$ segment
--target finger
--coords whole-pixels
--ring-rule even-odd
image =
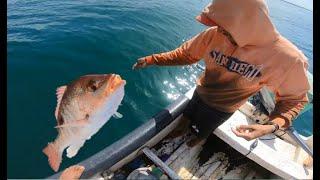
[[[132,67],[133,70],[137,68],[137,63],[135,63]]]
[[[241,134],[242,133],[237,130],[233,128],[231,128],[232,132],[237,136],[240,136]]]
[[[244,133],[246,133],[250,131],[247,129],[242,129],[239,128],[235,129],[239,132]]]
[[[248,133],[240,132],[232,128],[233,129],[231,129],[234,134],[239,137],[241,137],[249,141],[250,140],[253,138],[251,133]]]
[[[251,132],[255,130],[260,129],[255,126],[257,125],[241,125],[237,127],[238,130],[242,132],[248,132],[246,133]]]
[[[146,60],[143,58],[139,58],[137,61],[137,62],[142,63]]]
[[[233,128],[231,129],[234,134],[239,137],[243,137],[247,136],[248,133],[237,131],[239,130]]]
[[[241,125],[237,126],[238,128],[239,129],[252,129],[252,125]]]
[[[249,133],[251,129],[241,128],[238,127],[237,130],[238,132],[245,133]]]
[[[134,66],[135,69],[140,68],[142,68],[146,66],[147,64],[144,58],[140,58],[140,60],[139,58],[135,64],[135,68]]]
[[[133,66],[132,68],[134,69],[138,69],[143,67],[143,63],[139,62],[136,62]]]
[[[240,128],[240,126],[237,126],[236,129],[238,132],[245,133],[246,131],[246,133],[250,131],[246,128],[242,128],[244,127]]]

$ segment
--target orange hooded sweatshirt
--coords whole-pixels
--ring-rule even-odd
[[[307,92],[310,89],[307,77],[307,70],[308,66],[307,59],[299,49],[289,41],[278,33],[271,21],[268,14],[267,6],[263,0],[215,0],[205,8],[201,14],[196,19],[206,25],[211,27],[200,33],[173,51],[157,54],[145,57],[145,59],[148,65],[182,65],[193,64],[204,58],[206,67],[205,71],[197,81],[197,86],[196,90],[202,100],[210,106],[221,111],[228,112],[234,112],[249,99],[248,98],[256,93],[264,86],[275,93],[276,103],[275,109],[271,116],[274,118],[279,117],[286,121],[286,126],[290,125],[292,119],[296,117],[308,101]],[[221,32],[219,26],[229,32],[238,45],[233,45],[229,39]]]

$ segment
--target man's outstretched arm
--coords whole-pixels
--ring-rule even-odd
[[[215,35],[217,31],[217,27],[211,27],[195,36],[191,39],[184,43],[179,47],[172,51],[156,54],[155,54],[137,59],[139,60],[133,65],[133,69],[135,69],[145,67],[149,65],[171,66],[180,65],[186,65],[195,63],[202,59],[205,53],[209,43],[213,38]]]

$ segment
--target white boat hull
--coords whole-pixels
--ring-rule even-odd
[[[308,154],[295,144],[291,144],[287,141],[283,140],[273,134],[262,137],[260,139],[273,139],[271,140],[262,140],[258,139],[258,145],[249,153],[247,157],[254,161],[258,164],[281,177],[285,179],[312,179],[313,175],[313,167],[307,168],[303,166],[303,162],[308,156]],[[249,118],[252,114],[254,110],[254,106],[248,102],[239,109],[225,122],[216,129],[213,133],[216,135],[236,150],[242,154],[245,155],[250,151],[250,147],[255,140],[248,141],[240,137],[238,137],[231,131],[231,127],[235,127],[237,125],[243,125],[254,124],[253,120]],[[195,88],[191,89],[186,95],[190,100],[195,89]]]

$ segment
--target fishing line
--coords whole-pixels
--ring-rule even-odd
[[[278,137],[282,137],[285,133],[286,135],[286,131],[281,129],[277,129],[283,132],[283,134],[276,136],[278,135],[273,135],[276,137],[270,138],[257,138],[260,140],[273,140],[277,138]]]
[[[282,137],[285,133],[286,135],[286,131],[281,129],[278,130],[283,131],[283,134],[282,134],[278,136],[274,135],[276,136],[273,138],[259,138],[255,139],[255,140],[250,146],[249,152],[244,155],[244,157],[229,159],[229,161],[240,160],[245,158],[246,157],[257,147],[258,143],[258,139],[261,140],[273,140],[277,138],[278,137]],[[207,163],[201,166],[207,166],[211,164],[215,163],[219,161],[221,161],[221,159],[218,159],[218,160],[208,163]]]

